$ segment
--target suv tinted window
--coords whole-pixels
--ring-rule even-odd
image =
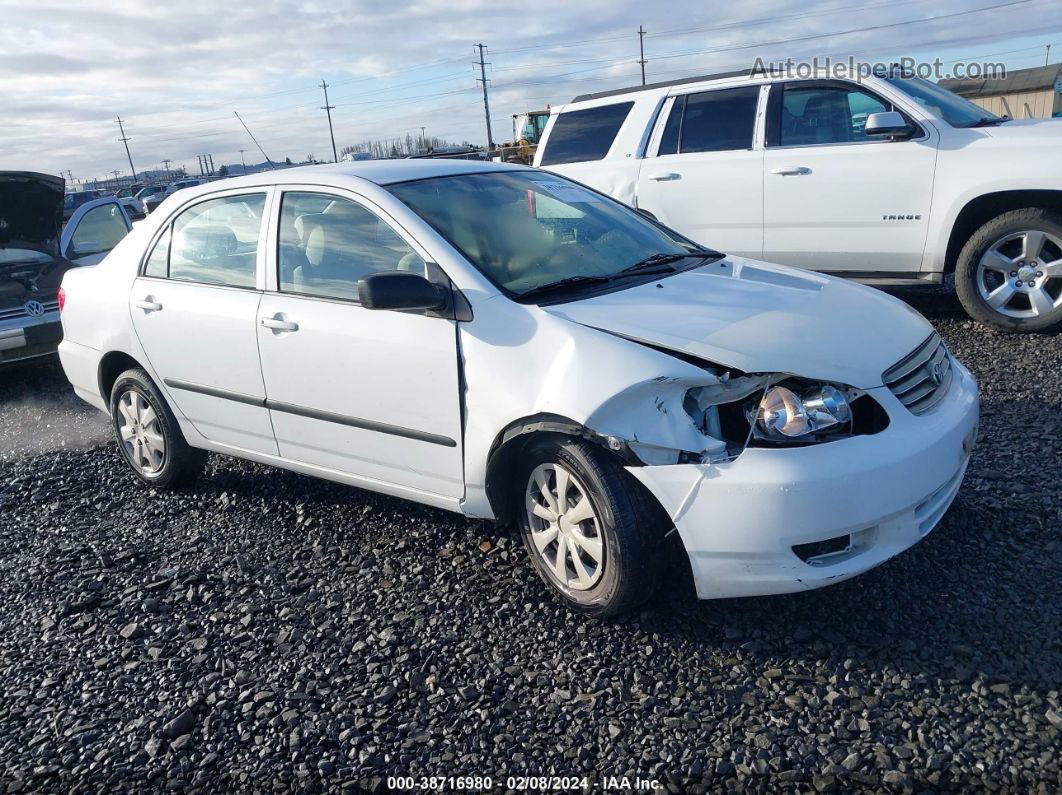
[[[283,197],[281,208],[278,261],[280,291],[358,301],[357,280],[373,272],[393,270],[411,271],[423,275],[425,271],[425,262],[389,225],[363,206],[341,197],[317,193],[286,192]]]
[[[255,287],[257,251],[265,200],[265,194],[249,194],[208,200],[195,205],[181,213],[173,222],[169,262],[169,278],[240,287]]]
[[[549,165],[600,160],[606,156],[620,128],[633,106],[633,101],[563,113],[555,120],[540,165]]]
[[[682,112],[678,146],[681,153],[751,149],[760,87],[756,85],[691,94],[684,97],[681,105],[677,99],[671,113]],[[661,146],[661,154],[666,154]]]
[[[862,142],[881,139],[866,135],[864,130],[869,114],[892,110],[891,104],[864,90],[854,87],[848,88],[834,85],[814,86],[787,86],[783,93],[778,144],[782,146]]]

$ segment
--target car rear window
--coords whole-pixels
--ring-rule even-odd
[[[560,114],[553,124],[541,162],[542,166],[600,160],[606,156],[620,128],[633,106],[633,101],[580,110],[571,111]]]

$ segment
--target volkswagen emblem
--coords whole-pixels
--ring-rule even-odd
[[[38,317],[44,314],[44,306],[38,301],[32,300],[26,302],[23,307],[26,314],[31,317]]]
[[[946,360],[942,360],[933,365],[930,372],[930,378],[934,385],[939,387],[944,382]]]

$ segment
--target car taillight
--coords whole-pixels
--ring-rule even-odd
[[[64,288],[60,287],[57,294],[58,306],[60,313],[63,311],[65,304],[65,293]]]

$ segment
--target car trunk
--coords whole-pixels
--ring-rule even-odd
[[[46,311],[55,308],[57,291],[65,272],[74,265],[60,255],[60,237],[62,229],[64,182],[60,177],[30,172],[0,172],[0,320],[10,313],[21,314],[29,302],[38,301]]]

